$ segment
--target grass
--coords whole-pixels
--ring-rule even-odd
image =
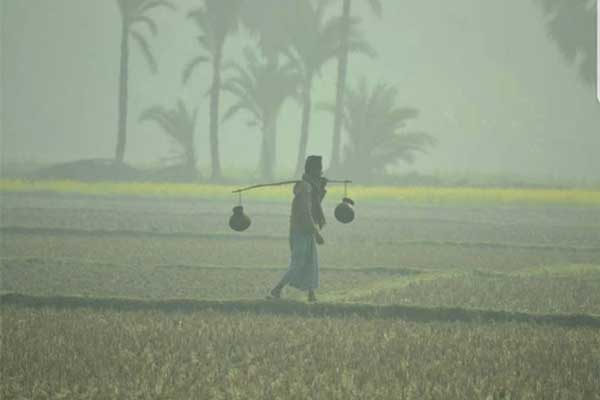
[[[5,292],[13,292],[48,296],[59,295],[68,295],[102,297],[117,297],[155,300],[174,299],[228,300],[247,299],[263,299],[271,286],[279,279],[284,272],[284,268],[218,267],[204,267],[196,265],[143,265],[111,264],[99,262],[83,262],[79,260],[54,260],[30,258],[26,259],[9,259],[3,258],[0,267],[0,274],[3,278],[0,289]],[[385,270],[379,269],[367,270],[325,269],[321,275],[323,293],[343,291],[372,282],[383,281],[395,276],[409,276],[419,271],[396,269]],[[303,295],[295,291],[289,291],[287,295],[297,299],[304,299]]]
[[[524,207],[502,207],[503,200],[488,200],[485,207],[472,207],[472,201],[459,202],[456,207],[407,207],[378,203],[360,209],[360,217],[349,227],[331,221],[326,231],[326,245],[320,248],[322,271],[318,305],[305,304],[304,293],[286,289],[284,302],[263,302],[264,295],[288,263],[287,220],[289,203],[252,202],[253,230],[242,235],[231,233],[225,224],[231,208],[227,202],[196,201],[205,196],[219,200],[207,185],[204,194],[189,194],[187,200],[169,201],[178,196],[170,184],[162,194],[141,194],[148,202],[112,194],[94,197],[29,195],[22,191],[2,199],[0,235],[0,291],[5,293],[0,300],[0,398],[85,398],[348,399],[600,399],[600,252],[596,208],[544,207],[547,203]]]
[[[62,311],[49,309],[30,310],[0,305],[3,323],[2,350],[0,354],[0,398],[61,398],[66,399],[117,398],[305,399],[309,398],[336,399],[537,399],[542,398],[597,399],[600,392],[600,331],[593,329],[574,329],[511,323],[497,325],[466,323],[416,323],[388,320],[366,320],[359,318],[301,318],[281,316],[231,315],[208,311],[189,314],[166,314],[149,311],[124,312],[77,310]]]
[[[461,187],[453,188],[421,187],[371,187],[352,185],[349,194],[358,201],[389,201],[419,204],[479,204],[502,205],[518,204],[539,205],[555,205],[600,206],[600,191],[592,190],[562,189],[544,189],[474,188]],[[223,185],[195,184],[124,183],[103,182],[97,183],[90,183],[70,181],[46,181],[0,180],[0,192],[11,193],[48,193],[79,194],[97,196],[153,196],[179,198],[191,198],[220,200],[236,198],[230,193],[238,187]],[[260,189],[244,195],[255,199],[277,201],[289,200],[291,189],[285,186]],[[343,188],[338,185],[329,188],[329,197],[337,198],[343,196]]]
[[[479,308],[495,310],[508,310],[535,313],[566,314],[593,314],[600,315],[600,265],[590,266],[586,268],[575,268],[580,266],[549,267],[545,274],[522,271],[515,273],[457,272],[443,276],[438,275],[428,279],[415,279],[404,284],[386,288],[376,287],[364,293],[349,293],[341,299],[379,304],[417,304],[430,307],[448,307]]]
[[[431,307],[400,305],[382,305],[359,303],[322,302],[310,303],[282,298],[277,301],[271,299],[225,300],[208,300],[178,299],[156,300],[108,297],[72,296],[57,295],[53,296],[43,295],[39,296],[16,293],[0,293],[0,302],[7,306],[16,306],[26,310],[39,309],[71,310],[86,309],[90,311],[153,311],[165,313],[194,313],[211,311],[233,315],[243,314],[293,316],[300,318],[353,318],[357,317],[371,320],[388,319],[418,322],[477,323],[497,324],[502,323],[522,323],[537,324],[550,328],[554,327],[587,328],[600,328],[600,316],[580,314],[546,314],[453,307]]]
[[[452,307],[546,314],[600,314],[600,265],[556,265],[544,269],[537,267],[533,269],[503,272],[452,270],[443,271],[394,268],[368,268],[364,269],[324,268],[321,275],[320,300],[331,303],[345,303],[354,302],[377,305],[400,305],[434,307]],[[191,299],[200,300],[246,300],[263,299],[271,287],[283,273],[283,268],[255,267],[204,267],[197,265],[122,265],[88,261],[61,259],[54,260],[35,258],[3,258],[0,269],[3,279],[1,290],[5,292],[44,296],[68,295],[101,298],[125,298],[151,300]],[[288,289],[286,298],[304,301],[304,293]]]

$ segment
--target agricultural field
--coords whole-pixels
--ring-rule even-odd
[[[347,226],[336,222],[331,213],[342,194],[339,188],[330,190],[325,208],[329,220],[324,232],[326,244],[320,248],[321,282],[317,304],[307,304],[303,293],[289,289],[280,303],[263,300],[269,289],[285,270],[289,254],[287,237],[290,195],[282,188],[245,196],[244,205],[253,222],[248,232],[234,233],[226,224],[237,198],[229,194],[232,188],[155,185],[128,188],[112,184],[40,183],[2,182],[0,217],[0,323],[0,398],[145,398],[278,399],[600,399],[600,197],[599,192],[408,188],[349,188],[356,201],[357,220]]]

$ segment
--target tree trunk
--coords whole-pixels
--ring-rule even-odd
[[[124,157],[127,135],[128,97],[128,75],[129,53],[129,31],[128,24],[125,17],[123,17],[122,27],[121,48],[119,87],[118,114],[118,132],[115,159],[116,162],[121,163],[124,161]]]
[[[209,110],[210,115],[209,130],[210,141],[211,163],[211,180],[218,181],[222,179],[221,167],[219,149],[219,106],[220,98],[221,76],[221,64],[223,45],[219,45],[217,49],[213,62],[213,80],[210,93],[211,95]]]
[[[192,139],[191,143],[186,144],[185,154],[186,160],[185,159],[186,168],[190,176],[194,179],[197,177],[196,163],[197,163],[194,145],[194,141]]]
[[[267,115],[265,118],[262,138],[260,167],[261,169],[261,178],[267,181],[273,180],[275,176],[276,154],[276,119],[272,116]]]
[[[337,83],[336,90],[336,98],[334,120],[334,126],[331,155],[331,160],[329,170],[336,173],[340,166],[341,162],[341,131],[343,119],[344,99],[344,94],[346,82],[348,63],[348,48],[350,21],[350,16],[351,0],[344,0],[342,22],[343,23],[340,50],[338,58]]]
[[[296,166],[296,171],[295,176],[299,177],[303,174],[307,148],[310,125],[312,102],[311,96],[312,82],[312,73],[308,73],[304,84],[303,97],[303,110],[301,130],[298,155]]]
[[[275,175],[276,163],[277,159],[276,155],[277,137],[276,133],[277,129],[276,122],[276,117],[272,115],[269,119],[269,144],[268,142],[269,148],[269,172],[270,180],[274,179]]]

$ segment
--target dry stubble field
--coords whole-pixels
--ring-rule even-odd
[[[1,238],[2,341],[0,351],[0,398],[299,398],[513,399],[517,398],[600,399],[600,214],[597,207],[531,204],[438,204],[371,201],[357,204],[357,221],[344,227],[330,218],[321,250],[322,286],[318,293],[322,311],[304,303],[302,294],[290,290],[277,309],[260,300],[286,267],[288,255],[287,230],[288,206],[285,202],[247,199],[246,206],[254,225],[244,234],[231,233],[226,225],[233,202],[206,199],[3,193],[0,218]],[[400,313],[416,308],[414,318],[379,317],[377,311],[396,306]],[[570,324],[559,323],[561,315],[574,316]],[[488,319],[477,319],[479,311],[488,312]],[[434,316],[419,322],[419,312]],[[335,202],[326,204],[329,216]],[[540,323],[540,314],[550,316]]]

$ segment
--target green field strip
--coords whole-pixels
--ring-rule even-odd
[[[600,190],[568,189],[533,189],[511,188],[447,187],[413,186],[409,187],[389,186],[371,186],[351,185],[350,192],[353,198],[359,201],[390,201],[408,204],[462,204],[501,205],[524,204],[535,206],[563,205],[600,207]],[[212,199],[232,199],[232,190],[239,188],[231,185],[132,182],[123,183],[113,182],[85,182],[71,181],[0,179],[0,193],[74,194],[105,197],[110,196],[183,198]],[[289,201],[291,194],[290,187],[271,187],[252,193],[251,198],[272,201]],[[344,189],[339,186],[332,186],[329,190],[329,196],[341,197]]]
[[[198,312],[207,310],[225,313],[243,313],[287,315],[316,318],[332,318],[359,317],[369,319],[398,319],[417,322],[456,322],[479,323],[525,323],[572,327],[583,327],[600,329],[600,316],[590,315],[554,315],[458,308],[405,306],[395,305],[382,306],[353,303],[320,303],[310,304],[301,302],[260,300],[252,301],[169,300],[155,301],[120,298],[104,298],[61,296],[42,297],[12,293],[5,293],[0,296],[0,304],[30,308],[78,309],[83,308],[122,311]]]
[[[451,271],[437,272],[427,271],[423,271],[419,274],[407,275],[396,277],[377,280],[367,282],[359,288],[345,289],[343,290],[333,291],[320,296],[326,301],[335,302],[351,302],[355,299],[369,296],[376,292],[391,290],[397,290],[414,283],[421,283],[433,280],[446,278],[461,275],[461,272]]]

